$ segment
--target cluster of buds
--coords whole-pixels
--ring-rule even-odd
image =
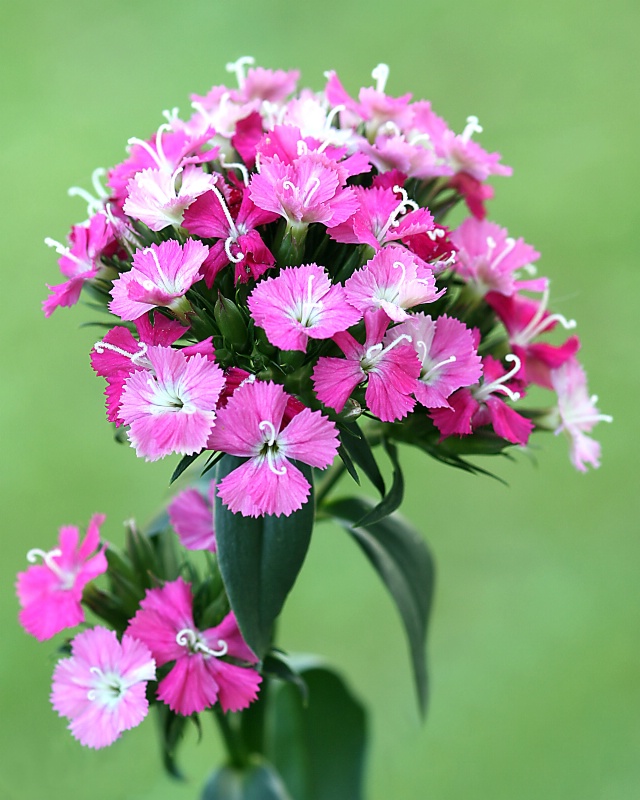
[[[288,516],[300,510],[311,497],[310,469],[326,470],[339,455],[351,473],[350,440],[361,416],[369,436],[409,443],[449,463],[459,463],[461,455],[499,452],[512,445],[526,446],[534,429],[550,429],[569,436],[572,463],[580,470],[599,465],[599,444],[588,435],[598,421],[611,419],[598,411],[576,356],[580,342],[574,334],[558,345],[540,339],[555,328],[573,329],[576,323],[548,310],[549,280],[536,274],[534,248],[485,217],[490,175],[510,175],[499,154],[486,152],[473,137],[483,130],[473,116],[459,135],[432,111],[430,103],[385,94],[388,68],[382,63],[371,73],[376,84],[350,96],[332,71],[322,92],[295,89],[299,73],[253,68],[246,57],[228,66],[239,86],[215,86],[204,96],[192,96],[192,113],[184,120],[174,108],[149,140],[130,138],[126,161],[93,177],[95,195],[73,188],[88,204],[88,220],[72,228],[67,247],[52,240],[65,281],[51,288],[43,312],[77,303],[83,290],[117,320],[90,352],[93,370],[106,381],[107,418],[123,430],[138,455],[152,461],[175,453],[183,457],[178,472],[205,453],[207,469],[223,456],[234,456],[238,465],[205,491],[178,496],[170,517],[186,548],[215,550],[210,508],[215,496],[231,512],[247,517]],[[101,746],[140,720],[146,700],[141,685],[161,672],[156,698],[184,716],[219,702],[224,710],[243,708],[256,696],[260,677],[252,666],[257,660],[241,638],[232,611],[213,627],[195,626],[191,585],[177,574],[133,598],[128,621],[119,623],[120,643],[102,628],[76,637],[71,656],[56,669],[53,706],[74,720],[72,730],[86,745]],[[95,520],[79,551],[71,534],[19,579],[23,625],[41,639],[78,622],[82,585],[107,567],[97,543]],[[556,393],[550,408],[521,410],[520,403],[532,383]],[[90,723],[98,707],[112,713],[112,722],[96,740]],[[463,202],[468,212],[461,225],[446,226],[447,212]]]

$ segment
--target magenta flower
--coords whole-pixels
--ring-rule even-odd
[[[558,403],[556,413],[556,435],[563,433],[569,438],[571,462],[579,470],[586,473],[588,464],[597,468],[600,464],[600,444],[587,435],[599,421],[612,422],[614,418],[599,412],[596,406],[598,399],[595,395],[589,396],[587,389],[586,374],[576,358],[571,358],[558,368],[550,371],[551,383],[558,396]]]
[[[175,662],[158,687],[157,697],[177,713],[187,715],[202,711],[218,702],[224,711],[240,711],[256,699],[261,678],[257,670],[221,660],[225,656],[252,664],[258,660],[243,640],[232,612],[227,615],[219,625],[202,631],[196,627],[193,617],[193,604],[191,586],[182,577],[159,588],[148,590],[135,616],[130,622],[127,633],[145,643],[151,651],[159,666]]]
[[[415,405],[414,393],[420,372],[420,363],[408,334],[402,333],[392,339],[385,334],[389,318],[381,311],[367,311],[365,315],[366,338],[363,346],[348,332],[336,334],[333,338],[347,358],[322,357],[318,360],[312,376],[315,392],[321,402],[340,412],[356,386],[367,381],[365,396],[367,406],[381,421],[390,422],[403,418]]]
[[[289,459],[293,459],[323,470],[332,463],[338,448],[338,434],[334,423],[319,412],[305,408],[283,425],[288,397],[281,385],[257,381],[241,385],[219,412],[218,418],[209,440],[209,447],[248,460],[217,484],[218,497],[234,512],[239,512],[245,516],[259,516],[265,514],[288,515],[302,507],[309,497],[311,487],[302,473]]]
[[[72,642],[72,656],[59,661],[54,671],[51,702],[58,714],[71,720],[69,728],[73,736],[86,746],[97,749],[110,745],[125,731],[140,724],[148,712],[146,693],[147,682],[155,679],[155,664],[150,651],[144,643],[125,634],[119,643],[115,632],[99,626],[79,633]]]
[[[375,256],[345,282],[345,293],[347,301],[362,313],[370,309],[381,309],[394,321],[401,322],[409,316],[405,310],[421,304],[432,302],[444,294],[444,290],[437,292],[433,272],[419,258],[403,247],[391,245],[381,249]]]
[[[391,329],[387,336],[392,340],[404,334],[408,334],[421,363],[420,377],[414,391],[416,399],[426,408],[448,407],[447,398],[457,389],[477,383],[482,374],[482,364],[475,345],[473,333],[459,319],[442,315],[434,319],[422,313],[411,316],[407,321]]]
[[[325,339],[356,324],[363,316],[345,299],[345,291],[341,285],[332,283],[323,267],[313,264],[283,269],[278,276],[261,281],[254,289],[247,302],[256,324],[264,329],[269,340],[273,345],[284,350],[306,350],[308,338]]]
[[[136,251],[133,257],[131,270],[121,274],[113,284],[111,291],[113,299],[109,305],[110,311],[125,320],[134,320],[156,307],[166,307],[182,315],[191,307],[183,298],[188,289],[201,278],[200,269],[208,253],[208,247],[197,240],[188,239],[183,248],[176,240],[165,241],[158,245],[153,244],[148,248]]]
[[[58,547],[46,552],[39,549],[32,549],[27,554],[27,558],[33,565],[17,575],[16,591],[22,608],[18,619],[26,631],[41,641],[50,638],[60,631],[80,624],[85,618],[81,603],[83,590],[86,584],[107,570],[107,561],[103,549],[95,552],[99,544],[99,529],[106,516],[97,514],[90,520],[84,540],[79,545],[79,529],[73,526],[62,526],[59,532]],[[38,557],[43,559],[43,564],[35,565]]]
[[[200,353],[189,356],[182,351],[160,346],[149,346],[145,355],[151,368],[131,372],[125,381],[118,416],[121,422],[130,426],[128,437],[138,456],[143,456],[150,461],[158,460],[171,453],[189,455],[197,452],[205,446],[216,417],[215,409],[224,384],[224,374],[218,365]]]
[[[186,548],[192,550],[205,550],[216,551],[216,542],[214,528],[213,506],[215,498],[216,481],[211,481],[206,497],[195,488],[191,487],[183,490],[174,497],[167,508],[169,519],[182,545]]]

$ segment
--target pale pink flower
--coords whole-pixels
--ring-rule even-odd
[[[389,339],[393,340],[404,334],[408,334],[421,363],[420,376],[414,391],[416,399],[426,408],[448,407],[447,398],[457,389],[477,383],[482,374],[482,363],[476,349],[472,332],[459,319],[442,315],[433,319],[422,312],[411,316],[406,322],[392,328],[388,334]]]
[[[158,460],[171,453],[190,455],[199,451],[205,446],[216,417],[215,409],[224,384],[224,375],[219,366],[203,354],[188,355],[183,351],[161,346],[149,346],[145,355],[151,368],[132,372],[125,380],[118,417],[123,423],[130,426],[128,437],[138,456],[143,456],[150,461]]]
[[[60,631],[80,624],[85,618],[81,603],[83,590],[86,584],[107,570],[107,562],[103,548],[97,552],[100,537],[99,528],[106,517],[97,514],[91,517],[84,540],[79,544],[79,529],[73,526],[64,526],[60,528],[57,547],[47,552],[37,549],[30,550],[26,556],[33,565],[17,576],[16,590],[22,609],[19,615],[20,622],[26,631],[41,641],[50,638]],[[42,558],[43,564],[35,564],[38,558]]]
[[[438,292],[433,273],[422,260],[405,248],[392,245],[383,248],[369,261],[345,282],[345,294],[348,302],[362,313],[369,309],[381,309],[394,321],[401,322],[409,316],[406,310],[421,304],[432,302],[442,295],[445,290]]]
[[[195,199],[213,186],[214,178],[198,167],[191,164],[172,173],[159,169],[146,169],[135,174],[128,184],[128,196],[122,208],[126,214],[145,223],[151,230],[159,231],[170,225],[178,227],[182,224],[184,211]]]
[[[169,504],[167,510],[170,522],[183,546],[191,550],[205,550],[216,551],[216,542],[214,528],[214,521],[215,481],[211,481],[205,497],[196,487],[190,487],[177,494]]]
[[[241,385],[229,399],[225,407],[220,409],[216,425],[209,439],[209,447],[248,460],[230,473],[217,484],[218,497],[234,512],[239,512],[246,516],[259,516],[263,514],[288,515],[302,507],[309,497],[311,487],[301,471],[292,463],[291,458],[323,470],[331,464],[338,450],[338,435],[335,424],[319,412],[305,408],[283,425],[288,397],[281,385],[256,381]]]
[[[539,253],[521,238],[517,240],[508,236],[508,231],[494,223],[468,218],[451,234],[451,239],[458,249],[453,269],[464,278],[477,294],[483,296],[491,290],[508,296],[521,289],[543,291],[547,282],[545,278],[530,279],[522,280],[518,274],[519,270],[530,269],[530,265],[539,258]]]
[[[194,621],[191,586],[181,578],[159,588],[148,590],[135,616],[130,622],[127,633],[145,643],[151,651],[159,667],[174,661],[169,673],[159,682],[157,697],[177,713],[187,715],[202,711],[218,702],[225,712],[242,710],[256,699],[261,678],[255,669],[221,660],[227,656],[253,665],[257,660],[242,638],[233,613],[229,613],[218,626],[199,631]]]
[[[363,346],[348,332],[336,334],[333,338],[347,358],[322,357],[318,360],[312,376],[315,392],[321,402],[339,412],[355,388],[366,381],[365,401],[369,409],[382,421],[390,422],[403,418],[415,405],[413,395],[420,372],[420,363],[408,334],[404,333],[391,340],[390,336],[384,337],[389,318],[381,311],[366,311],[365,316],[366,338]]]
[[[71,720],[69,728],[73,736],[86,746],[97,749],[110,745],[125,731],[140,724],[148,712],[146,693],[147,682],[156,678],[155,662],[149,649],[144,643],[125,634],[119,642],[114,632],[100,626],[79,633],[71,643],[71,657],[60,660],[54,670],[51,702],[58,714]]]
[[[278,276],[260,281],[248,298],[247,303],[256,324],[264,329],[269,340],[273,345],[284,350],[306,350],[308,339],[325,339],[356,324],[363,315],[347,302],[344,289],[341,285],[332,283],[324,268],[315,264],[309,264],[283,269]]]
[[[563,433],[569,438],[571,462],[579,470],[586,473],[588,464],[597,468],[600,464],[600,444],[587,435],[599,421],[612,422],[612,417],[599,412],[596,405],[598,399],[596,395],[589,396],[587,389],[586,374],[576,358],[571,358],[558,368],[551,370],[550,375],[552,387],[556,391],[558,399],[555,435]]]
[[[134,320],[156,307],[166,307],[179,313],[183,312],[185,303],[182,299],[190,287],[202,277],[200,270],[208,252],[208,247],[198,240],[188,239],[184,246],[172,239],[158,245],[152,244],[148,248],[137,250],[133,257],[131,270],[122,273],[112,286],[111,293],[113,299],[109,305],[109,310],[124,320]]]

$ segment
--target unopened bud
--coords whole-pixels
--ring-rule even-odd
[[[248,331],[244,318],[235,303],[219,293],[214,309],[214,317],[222,335],[228,344],[229,344],[235,349],[242,352],[246,349],[248,342]]]

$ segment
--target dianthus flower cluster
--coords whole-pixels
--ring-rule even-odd
[[[568,435],[572,462],[580,470],[599,465],[600,447],[588,434],[603,416],[588,393],[576,335],[549,341],[547,334],[575,328],[575,322],[549,309],[549,280],[537,274],[535,248],[488,218],[489,177],[511,175],[498,153],[487,152],[476,140],[482,129],[475,116],[456,134],[426,101],[386,94],[388,68],[381,63],[372,73],[375,83],[352,97],[332,71],[322,92],[296,88],[299,73],[252,68],[250,58],[230,65],[237,87],[215,86],[205,95],[193,95],[189,114],[173,109],[149,139],[130,138],[125,161],[94,176],[94,193],[73,189],[88,202],[88,219],[72,228],[67,245],[47,240],[57,250],[64,281],[51,287],[43,306],[46,316],[88,294],[113,317],[113,325],[91,350],[91,367],[105,382],[107,420],[123,430],[137,455],[151,462],[175,454],[182,457],[179,472],[202,454],[207,468],[224,458],[234,466],[203,489],[185,489],[169,506],[169,519],[184,548],[205,551],[215,564],[214,506],[245,518],[288,517],[304,508],[312,494],[311,471],[329,468],[338,455],[353,476],[354,436],[370,436],[371,443],[405,441],[453,465],[466,453],[495,453],[513,445],[526,446],[536,428]],[[158,680],[156,700],[185,716],[219,703],[224,711],[244,708],[256,697],[260,680],[256,657],[243,640],[232,611],[212,623],[196,619],[192,584],[176,573],[127,598],[129,614],[114,627],[120,635],[98,628],[77,635],[69,656],[56,668],[52,701],[81,742],[98,748],[139,722],[146,711],[145,682]],[[44,563],[21,574],[18,585],[24,627],[41,640],[83,621],[82,588],[108,567],[94,518],[80,548],[76,528],[62,528],[59,547],[41,555]],[[549,409],[522,408],[531,385],[550,391]],[[445,223],[454,206],[467,209],[459,224]],[[109,720],[96,732],[95,719]]]

